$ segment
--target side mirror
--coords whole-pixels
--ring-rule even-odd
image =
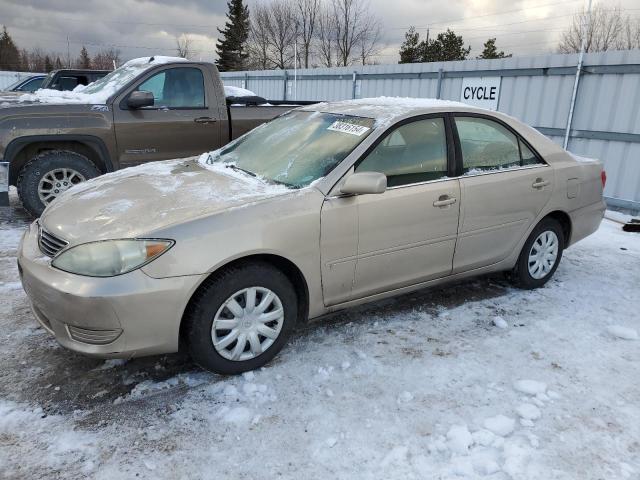
[[[146,91],[133,91],[127,99],[127,106],[132,109],[136,109],[155,105],[154,104],[154,98],[153,93]]]
[[[345,182],[340,188],[341,193],[346,194],[380,194],[385,192],[387,187],[387,176],[378,172],[358,172],[360,173],[355,173],[346,178]]]

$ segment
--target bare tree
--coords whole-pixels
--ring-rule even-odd
[[[263,3],[258,3],[251,9],[251,18],[248,47],[249,55],[249,62],[252,68],[257,68],[265,70],[270,67],[269,54],[269,25],[270,19],[269,6]]]
[[[336,25],[335,18],[330,10],[325,8],[320,13],[318,17],[317,42],[317,53],[321,65],[327,67],[333,67],[336,61],[334,53],[336,46]]]
[[[359,59],[363,65],[371,64],[371,58],[380,52],[380,47],[381,27],[378,20],[374,17],[368,17],[365,22],[358,40],[357,44]]]
[[[302,47],[302,55],[305,68],[309,68],[309,64],[312,53],[313,42],[318,22],[318,16],[320,9],[319,0],[297,0],[297,25],[298,34]]]
[[[332,0],[331,8],[335,21],[335,34],[337,66],[348,66],[358,59],[366,61],[376,49],[380,32],[378,21],[368,13],[368,0]]]
[[[286,0],[274,0],[269,6],[268,39],[268,44],[270,52],[269,60],[276,69],[283,69],[287,68],[293,64],[294,52],[294,45],[297,35],[297,26],[295,12],[290,2]]]
[[[583,29],[583,25],[588,22],[585,39],[585,52],[596,52],[609,50],[619,48],[624,28],[625,22],[620,7],[606,8],[598,3],[591,11],[590,22],[587,13],[584,9],[579,13],[575,15],[570,26],[562,35],[559,47],[560,53],[575,53],[580,51],[582,41]]]
[[[192,45],[193,41],[191,35],[182,33],[179,37],[176,37],[176,48],[178,52],[178,56],[184,58],[189,59],[193,53],[192,50]]]
[[[634,19],[629,16],[625,19],[621,37],[619,40],[617,48],[623,50],[640,49],[640,19]]]
[[[95,69],[113,70],[115,65],[116,68],[120,62],[120,50],[111,48],[102,50],[95,55],[92,62]]]

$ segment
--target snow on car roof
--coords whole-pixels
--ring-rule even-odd
[[[428,98],[388,97],[383,97],[367,98],[330,102],[324,102],[308,107],[311,110],[337,113],[349,115],[368,117],[376,119],[376,124],[379,126],[387,124],[399,117],[412,113],[425,112],[431,110],[439,110],[451,108],[462,108],[474,110],[484,110],[464,103],[453,101]]]
[[[18,98],[18,102],[34,102],[60,104],[103,104],[127,83],[148,68],[159,65],[177,62],[189,62],[189,60],[180,57],[158,56],[151,56],[132,59],[100,79],[88,85],[79,85],[72,91],[62,91],[51,89],[41,89],[31,93],[22,95]]]

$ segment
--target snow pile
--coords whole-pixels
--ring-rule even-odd
[[[149,68],[168,63],[189,61],[179,57],[155,56],[132,59],[104,77],[86,86],[79,85],[72,91],[61,91],[49,89],[40,89],[35,92],[19,96],[18,101],[60,104],[104,104],[126,84]]]
[[[252,97],[257,96],[255,93],[249,90],[239,87],[227,85],[224,85],[224,91],[226,97]]]
[[[638,332],[634,329],[621,326],[617,325],[612,325],[607,327],[608,333],[615,337],[622,339],[629,340],[638,340]]]
[[[636,479],[640,473],[637,444],[640,433],[640,384],[636,381],[640,352],[636,342],[614,340],[605,330],[608,324],[640,329],[635,285],[640,285],[640,239],[606,220],[598,232],[567,250],[555,277],[546,287],[532,291],[515,290],[498,275],[418,292],[343,312],[300,328],[277,358],[262,369],[233,378],[205,373],[178,355],[106,363],[68,353],[37,327],[21,290],[4,290],[0,310],[0,362],[1,366],[0,405],[10,404],[16,413],[0,410],[0,472],[9,478],[87,478],[109,480],[116,478],[255,478],[258,471],[264,478],[427,479],[561,480]],[[0,224],[0,240],[8,247],[0,253],[0,282],[19,282],[15,253],[23,220]],[[497,334],[490,321],[498,315],[510,326]]]

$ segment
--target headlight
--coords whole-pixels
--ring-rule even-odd
[[[110,277],[126,273],[141,267],[167,251],[175,243],[170,240],[144,239],[128,239],[124,240],[113,240],[93,242],[79,245],[71,248],[63,252],[52,261],[52,266],[61,270],[80,275],[99,277]]]

